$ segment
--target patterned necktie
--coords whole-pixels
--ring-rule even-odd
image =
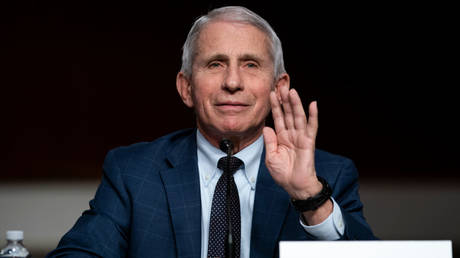
[[[233,174],[244,164],[241,160],[232,156],[230,159],[230,165],[228,170],[227,167],[227,157],[221,158],[218,162],[218,168],[223,170],[224,172],[218,181],[215,190],[212,203],[209,232],[208,257],[233,258],[231,257],[226,257],[225,244],[227,240],[228,224],[228,219],[230,219],[232,231],[233,247],[234,247],[233,251],[234,257],[239,258],[240,256],[240,235],[241,227],[240,208],[238,192],[233,176]],[[228,215],[226,206],[227,200],[227,181],[228,176],[230,181],[229,185],[230,187],[228,204],[229,206]]]

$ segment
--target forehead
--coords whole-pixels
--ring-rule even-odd
[[[198,55],[210,55],[219,54],[230,55],[234,54],[243,55],[251,54],[259,56],[262,58],[270,59],[270,53],[269,49],[270,44],[267,35],[261,30],[255,26],[239,22],[219,21],[214,21],[205,25],[198,38],[197,45]]]

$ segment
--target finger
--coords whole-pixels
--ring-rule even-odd
[[[275,92],[272,91],[270,94],[270,101],[272,109],[272,114],[274,122],[275,129],[277,133],[279,133],[287,128],[285,128],[284,120],[284,116],[282,111],[281,106],[275,93]]]
[[[273,129],[269,127],[264,127],[263,132],[265,146],[266,152],[266,158],[268,158],[270,157],[272,153],[276,152],[277,150],[278,143],[277,142],[277,137]]]
[[[307,124],[307,132],[311,137],[315,138],[317,134],[318,126],[318,112],[317,103],[318,102],[314,101],[309,105],[309,116]]]
[[[293,109],[294,125],[296,129],[306,129],[307,125],[307,120],[306,116],[300,97],[295,89],[292,89],[289,95],[292,111]]]
[[[282,101],[282,105],[284,113],[284,120],[286,128],[287,129],[294,129],[294,121],[293,114],[290,102],[289,95],[289,91],[288,87],[283,87],[280,89],[280,93]]]

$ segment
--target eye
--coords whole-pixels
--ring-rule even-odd
[[[217,68],[221,66],[221,63],[217,62],[212,62],[207,66],[212,69],[214,68]]]
[[[245,65],[249,68],[257,68],[258,67],[257,63],[253,62],[249,62]]]

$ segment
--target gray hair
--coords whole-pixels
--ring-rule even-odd
[[[192,74],[193,60],[197,51],[197,40],[201,31],[205,25],[213,21],[224,21],[245,23],[256,27],[266,34],[271,44],[269,51],[274,64],[274,74],[276,79],[282,74],[286,72],[285,70],[281,42],[277,35],[267,21],[247,8],[239,6],[228,6],[212,10],[206,15],[204,15],[195,21],[189,32],[183,47],[182,62],[181,71],[189,78]]]

